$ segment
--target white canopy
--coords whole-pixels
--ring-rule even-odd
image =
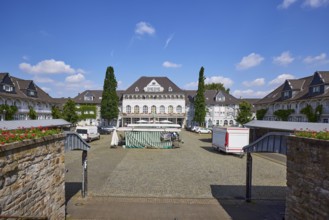
[[[115,129],[112,133],[111,147],[112,146],[117,146],[119,141],[118,134],[117,136],[117,132]]]

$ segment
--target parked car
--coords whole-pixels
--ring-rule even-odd
[[[200,134],[203,133],[208,133],[208,134],[212,132],[211,130],[207,128],[200,127],[194,131]]]
[[[100,128],[103,130],[104,130],[112,132],[117,129],[115,128],[117,127],[110,125],[108,126],[104,126]]]
[[[101,135],[106,134],[111,134],[111,131],[109,130],[103,129],[103,127],[99,126],[98,127],[98,131]]]
[[[100,135],[96,126],[78,126],[76,129],[76,131],[80,136],[83,139],[88,142],[92,141],[93,140],[98,140],[100,139]]]
[[[193,126],[191,129],[191,131],[195,131],[200,127],[198,126]]]

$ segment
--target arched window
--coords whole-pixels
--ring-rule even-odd
[[[151,113],[154,114],[156,113],[156,106],[154,104],[151,108]]]
[[[134,112],[135,114],[139,114],[139,107],[140,106],[136,105],[134,107]]]
[[[176,112],[178,113],[182,113],[182,106],[178,105],[176,108]]]
[[[233,124],[233,120],[230,120],[229,123],[230,126],[234,125]]]
[[[171,105],[169,106],[168,107],[168,113],[173,113],[173,106]]]
[[[144,105],[143,108],[143,113],[146,114],[148,113],[148,106]]]
[[[131,112],[131,107],[132,106],[128,105],[126,107],[126,113],[130,114]]]
[[[165,106],[161,105],[160,108],[160,113],[164,114],[165,112]]]
[[[224,122],[224,126],[227,126],[228,125],[228,121],[226,119]]]

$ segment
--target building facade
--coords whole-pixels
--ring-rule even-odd
[[[328,123],[329,117],[329,71],[316,71],[313,75],[306,77],[298,79],[287,79],[284,83],[262,99],[255,103],[256,110],[264,109],[268,109],[263,119],[264,120],[279,120],[274,114],[275,111],[282,109],[286,110],[292,108],[293,112],[289,117],[288,121],[305,122],[309,121],[306,115],[301,113],[302,109],[309,105],[312,107],[313,111],[319,106],[322,106],[322,113],[318,115],[318,122]]]
[[[26,80],[18,78],[12,76],[8,73],[0,73],[0,106],[17,106],[17,111],[13,116],[13,120],[25,120],[29,119],[30,108],[33,108],[37,115],[37,119],[52,119],[52,106],[56,104],[54,100],[31,80]],[[0,120],[5,120],[6,117],[4,116],[8,114],[4,108],[0,114]]]
[[[170,122],[184,126],[190,126],[194,125],[194,98],[196,95],[197,90],[182,90],[174,83],[166,77],[146,77],[144,76],[135,81],[128,89],[116,91],[119,98],[119,116],[116,125],[121,127],[131,123],[137,123],[141,122],[156,123],[163,121]],[[237,125],[236,118],[238,113],[239,103],[244,100],[238,99],[222,91],[208,90],[205,93],[207,112],[205,119],[205,126],[210,127],[215,125],[220,126],[232,126]],[[87,105],[92,105],[96,106],[95,117],[90,118],[86,118],[80,121],[78,125],[106,125],[107,122],[101,119],[100,110],[102,95],[102,90],[86,90],[73,99],[77,104],[77,108],[80,109]]]

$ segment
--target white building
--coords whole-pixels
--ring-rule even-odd
[[[169,121],[186,126],[194,125],[193,119],[194,117],[194,98],[196,94],[197,90],[183,90],[166,77],[145,77],[140,78],[135,82],[126,90],[121,90],[117,91],[119,99],[119,116],[117,126],[124,126],[131,123],[136,123],[140,121],[145,121],[150,123],[154,122]],[[205,93],[207,112],[205,119],[205,125],[209,127],[215,125],[228,126],[237,125],[236,118],[238,111],[239,103],[244,100],[237,99],[231,95],[221,91],[207,90]],[[102,90],[87,90],[77,96],[74,100],[79,108],[84,105],[96,105],[95,117],[85,119],[79,122],[80,125],[101,125],[105,123],[101,120],[100,109],[102,94]],[[252,100],[251,104],[256,101]]]

